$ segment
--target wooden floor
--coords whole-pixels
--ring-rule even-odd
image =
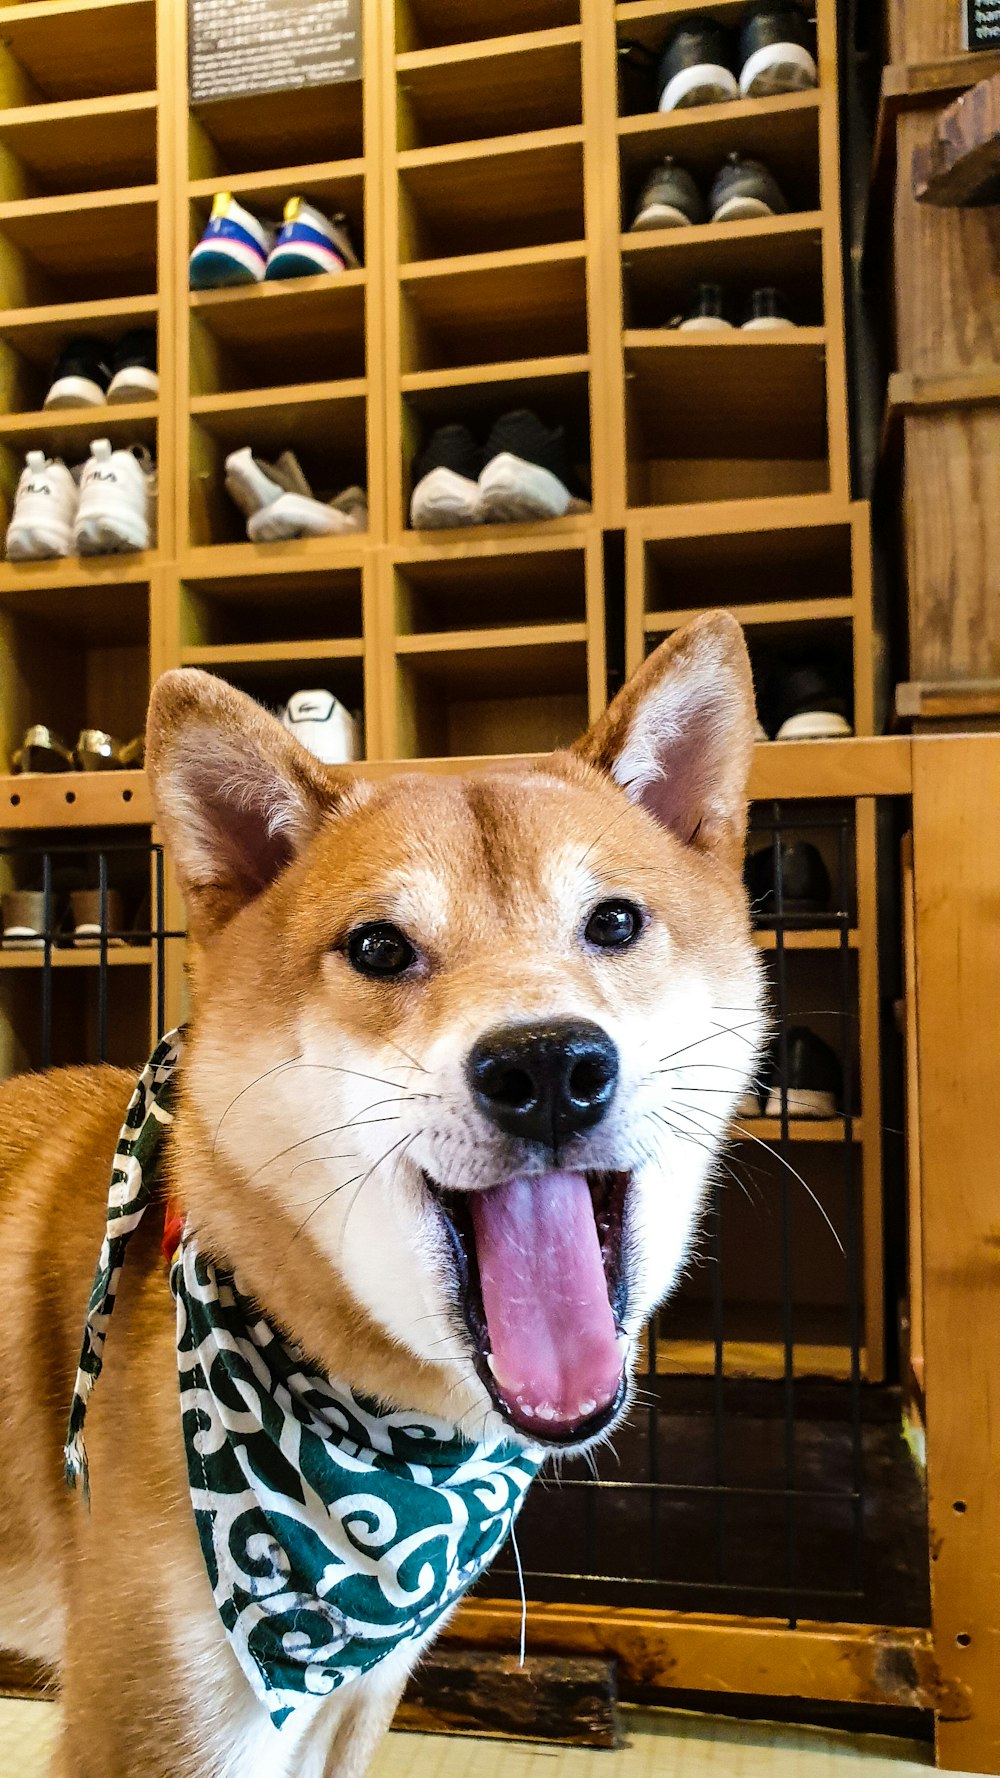
[[[705,1773],[752,1778],[845,1778],[846,1763],[865,1762],[869,1778],[918,1778],[933,1764],[928,1746],[886,1737],[857,1737],[824,1730],[754,1723],[682,1713],[623,1711],[628,1747],[616,1753],[405,1734],[391,1734],[377,1757],[371,1778],[467,1778],[471,1771],[479,1778],[672,1778],[683,1771],[683,1778],[699,1778]],[[0,1772],[21,1778],[44,1778],[57,1727],[58,1705],[0,1699]]]

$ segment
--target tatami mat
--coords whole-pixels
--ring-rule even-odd
[[[615,1753],[409,1734],[391,1734],[378,1754],[371,1778],[467,1778],[471,1771],[479,1778],[663,1778],[702,1778],[702,1774],[725,1774],[727,1778],[846,1778],[845,1763],[864,1762],[867,1778],[924,1778],[931,1763],[930,1750],[919,1744],[878,1737],[857,1737],[811,1729],[752,1723],[682,1713],[629,1711],[622,1713],[630,1745]],[[58,1723],[57,1704],[0,1700],[0,1778],[44,1778]]]

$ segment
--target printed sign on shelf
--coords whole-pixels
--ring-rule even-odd
[[[1000,50],[1000,0],[966,0],[967,13],[966,22],[967,43],[970,50]]]
[[[361,0],[189,0],[189,73],[191,102],[326,85],[361,79]]]

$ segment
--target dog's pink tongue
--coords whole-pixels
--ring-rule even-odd
[[[614,1400],[623,1372],[589,1188],[584,1174],[553,1171],[544,1175],[517,1177],[471,1197],[481,1289],[498,1389],[514,1418],[543,1436],[569,1431]]]

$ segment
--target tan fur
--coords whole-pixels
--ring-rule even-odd
[[[580,748],[534,768],[463,780],[416,775],[365,786],[318,765],[248,700],[200,674],[169,674],[155,692],[149,731],[150,776],[197,940],[196,1004],[169,1154],[170,1183],[208,1250],[220,1257],[313,1360],[353,1387],[395,1405],[438,1413],[473,1433],[503,1427],[463,1348],[449,1295],[446,1252],[422,1174],[452,1188],[490,1184],[520,1163],[512,1141],[485,1127],[465,1089],[462,1060],[479,1033],[510,1019],[578,1015],[601,1021],[622,1051],[622,1110],[580,1144],[579,1166],[636,1168],[633,1256],[635,1325],[672,1283],[695,1228],[708,1157],[721,1138],[729,1101],[676,1099],[703,1120],[700,1139],[663,1136],[656,1115],[669,1100],[670,1053],[689,1047],[738,1095],[761,1034],[758,975],[739,870],[754,709],[744,645],[732,619],[693,626],[656,654]],[[61,1666],[65,1709],[58,1778],[282,1778],[284,1772],[359,1778],[392,1712],[417,1648],[319,1704],[309,1720],[276,1736],[238,1669],[215,1613],[191,1514],[178,1413],[173,1308],[158,1247],[163,1220],[149,1217],[130,1251],[87,1428],[94,1503],[90,1512],[62,1484],[62,1443],[89,1289],[100,1245],[111,1157],[132,1081],[106,1068],[18,1079],[0,1089],[0,1259],[7,1316],[7,1391],[0,1422],[0,1643]],[[418,942],[421,966],[407,983],[372,982],[353,972],[341,946],[355,923],[390,918]],[[580,913],[603,896],[627,893],[649,909],[650,931],[633,954],[594,956],[579,944]],[[615,774],[635,798],[674,728],[696,764],[679,769],[652,813],[625,798]]]

